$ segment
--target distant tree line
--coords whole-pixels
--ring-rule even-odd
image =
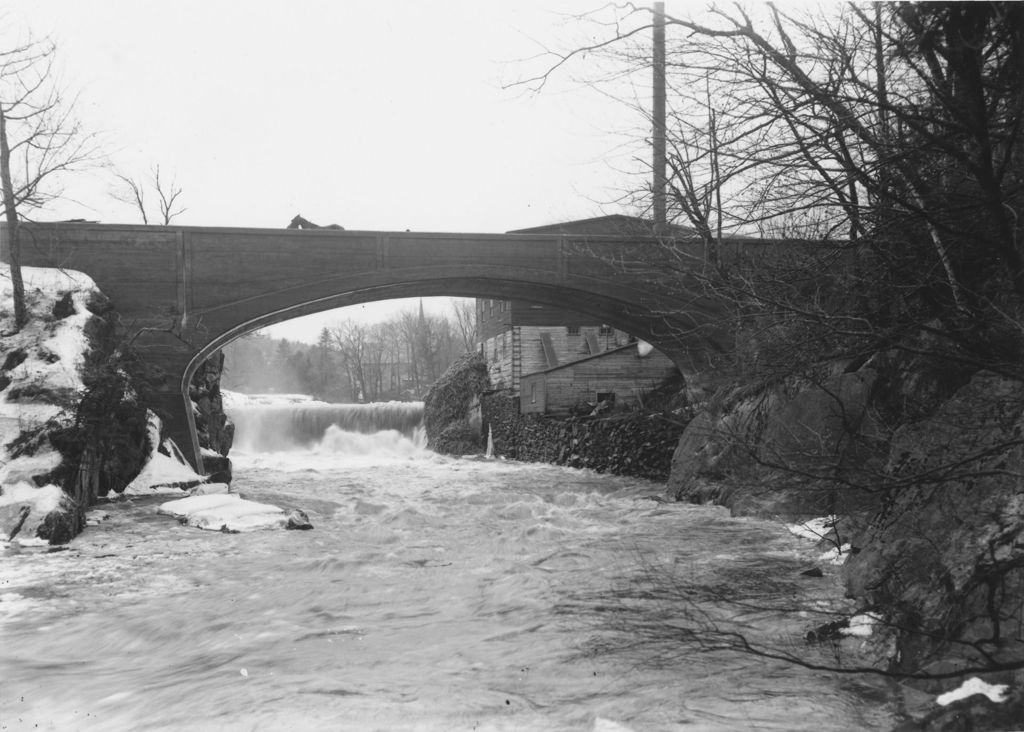
[[[454,301],[451,316],[427,316],[421,308],[403,312],[383,322],[368,324],[352,319],[343,319],[322,330],[317,343],[312,344],[273,338],[258,332],[241,338],[226,346],[223,388],[244,393],[304,393],[320,400],[339,403],[421,399],[429,388],[457,357],[475,348],[476,334],[472,301]]]

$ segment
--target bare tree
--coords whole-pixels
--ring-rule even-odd
[[[361,324],[351,321],[343,321],[328,329],[346,372],[353,396],[361,402],[368,398],[365,356],[367,351],[368,329]]]
[[[96,161],[98,154],[93,137],[84,133],[74,116],[75,99],[64,97],[54,68],[56,47],[51,41],[30,39],[0,52],[0,180],[9,246],[9,254],[14,296],[15,331],[21,330],[27,320],[24,287],[21,271],[18,220],[29,210],[40,208],[63,193],[58,182],[61,174],[77,170]]]
[[[730,267],[702,269],[685,242],[664,242],[675,263],[649,275],[662,281],[699,282],[733,319],[741,381],[708,410],[707,444],[750,453],[742,468],[759,462],[758,483],[771,469],[788,481],[806,477],[809,490],[844,490],[873,521],[891,521],[878,544],[898,538],[931,547],[947,525],[935,514],[914,508],[965,493],[973,500],[995,495],[991,517],[1016,510],[1008,498],[1019,484],[1019,431],[1003,441],[987,422],[974,448],[935,455],[904,468],[886,460],[900,452],[893,435],[942,405],[981,372],[994,372],[1011,384],[991,411],[1019,410],[1024,357],[1024,5],[1015,2],[846,4],[809,17],[766,5],[722,4],[701,15],[667,17],[672,116],[670,179],[678,216],[684,216],[705,241],[713,239],[718,216],[735,231],[817,240],[777,242],[718,241]],[[1007,617],[1020,618],[1024,558],[1016,547],[968,568],[978,579],[945,592],[937,570],[906,591],[896,564],[876,564],[886,576],[887,607],[900,633],[927,645],[976,643],[977,668],[1019,668],[1024,662],[1017,639],[1008,640]],[[714,420],[742,402],[753,412],[800,380],[825,391],[867,363],[881,375],[883,398],[871,403],[874,428],[857,459],[870,454],[849,473],[823,458],[842,455],[826,432],[803,444],[805,463],[753,435],[750,421],[736,421],[732,434]],[[627,4],[599,40],[556,56],[537,82],[575,58],[600,52],[649,68],[650,10]],[[752,652],[744,637],[699,625],[681,630],[711,648]],[[936,382],[928,407],[887,401],[920,376]],[[910,623],[918,596],[941,596],[948,616]],[[964,629],[987,612],[992,636],[972,640]],[[909,642],[901,673],[912,676],[923,653]],[[1001,484],[978,489],[996,470]]]
[[[457,299],[452,301],[452,310],[455,326],[461,339],[461,345],[465,352],[470,352],[476,349],[478,338],[476,315],[476,304],[474,300],[466,299]]]
[[[133,206],[139,211],[144,224],[148,225],[150,221],[146,198],[148,189],[155,193],[158,215],[156,222],[162,225],[169,225],[173,219],[188,210],[177,202],[183,191],[174,178],[169,181],[161,176],[160,165],[154,165],[149,172],[148,179],[138,178],[119,173],[115,174],[124,187],[113,194],[115,199]]]

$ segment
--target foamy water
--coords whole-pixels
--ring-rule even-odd
[[[789,601],[825,602],[836,588],[797,579],[815,551],[780,525],[730,518],[721,509],[655,502],[660,485],[557,467],[435,456],[398,431],[369,434],[329,428],[309,450],[235,454],[235,486],[245,497],[305,509],[315,525],[314,531],[223,534],[190,529],[157,514],[151,500],[109,506],[110,520],[89,529],[64,553],[3,556],[1,717],[8,729],[107,729],[542,730],[855,730],[888,728],[893,718],[877,701],[880,691],[847,680],[748,657],[681,654],[670,635],[633,640],[633,633],[653,616],[671,620],[680,606],[645,590],[660,572],[703,584],[719,583],[755,594],[780,593]],[[742,619],[751,636],[797,645],[806,621],[764,611]]]

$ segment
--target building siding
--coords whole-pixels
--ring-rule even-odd
[[[521,380],[522,395],[521,406],[522,413],[539,413],[556,414],[567,413],[574,405],[585,402],[596,403],[600,394],[613,394],[617,404],[636,404],[647,391],[651,391],[677,372],[674,363],[658,351],[653,351],[643,358],[639,356],[637,348],[625,347],[598,356],[544,371],[523,376]]]

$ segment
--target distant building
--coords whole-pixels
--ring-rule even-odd
[[[477,299],[476,306],[480,351],[488,360],[491,382],[494,388],[511,390],[519,398],[522,412],[564,413],[580,402],[614,401],[618,403],[634,401],[644,392],[657,386],[676,372],[676,367],[666,356],[652,349],[639,347],[635,338],[590,316],[570,311],[517,300]],[[546,234],[651,236],[651,223],[642,219],[621,215],[613,215],[508,232]],[[674,226],[674,235],[690,235],[693,231]]]
[[[522,375],[520,383],[520,409],[521,413],[567,414],[578,404],[597,404],[603,402],[632,405],[643,401],[644,397],[678,372],[677,367],[668,357],[646,344],[633,343],[541,371]]]

